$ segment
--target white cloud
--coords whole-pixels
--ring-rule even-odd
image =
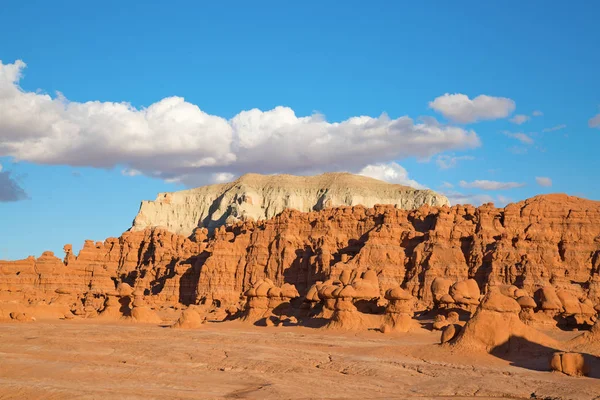
[[[455,191],[442,192],[449,200],[452,205],[461,204],[468,204],[476,206],[479,206],[486,203],[493,203],[497,207],[504,207],[508,204],[513,202],[513,199],[509,197],[500,194],[495,197],[485,193],[481,194],[463,193]]]
[[[515,102],[508,98],[480,95],[471,100],[467,95],[461,94],[449,94],[447,93],[442,96],[438,97],[429,103],[429,107],[440,113],[450,120],[460,123],[470,123],[482,120],[491,120],[504,118],[511,114],[515,108]]]
[[[496,197],[497,199],[496,206],[503,207],[510,203],[514,202],[515,201],[511,198],[506,196],[501,195],[497,195]]]
[[[460,187],[465,188],[473,188],[485,190],[503,190],[517,188],[525,186],[525,183],[511,182],[502,182],[486,180],[476,180],[472,182],[467,182],[463,180],[459,182]]]
[[[228,173],[217,173],[212,175],[212,181],[215,183],[224,183],[232,181],[235,176],[234,174]]]
[[[512,122],[519,125],[524,123],[530,120],[531,119],[529,116],[521,114],[517,114],[519,115],[516,115],[512,118],[509,120]]]
[[[567,127],[567,125],[566,124],[562,124],[550,128],[546,128],[541,131],[544,132],[550,132],[554,131],[561,130]]]
[[[125,176],[131,176],[129,177],[137,176],[142,174],[141,172],[135,169],[123,169],[122,171],[121,169],[121,174]]]
[[[534,110],[532,114],[534,117],[538,117],[543,116],[543,112],[538,110]]]
[[[552,181],[550,178],[546,177],[536,177],[535,179],[537,184],[544,187],[548,187],[552,186]]]
[[[450,189],[454,187],[454,185],[448,182],[443,182],[441,186],[442,188],[446,189]]]
[[[458,162],[458,161],[467,160],[472,160],[475,158],[471,156],[457,156],[445,155],[441,155],[436,158],[436,163],[440,169],[449,169],[457,166]]]
[[[450,201],[451,205],[462,204],[470,204],[476,206],[494,201],[493,197],[487,194],[466,194],[454,191],[442,192]]]
[[[373,178],[389,182],[413,187],[419,189],[425,189],[426,187],[409,178],[408,173],[405,168],[394,162],[386,164],[380,164],[368,165],[358,172],[359,175],[367,176]]]
[[[534,141],[531,137],[524,133],[516,133],[506,132],[505,130],[504,134],[508,136],[518,140],[522,143],[527,144],[532,144],[535,142]]]
[[[180,97],[165,98],[145,108],[138,109],[127,103],[91,101],[83,103],[69,101],[60,94],[54,98],[46,94],[24,91],[18,86],[25,63],[18,61],[13,64],[0,64],[0,155],[37,163],[110,168],[119,165],[129,170],[136,170],[147,176],[191,184],[208,180],[215,174],[239,175],[246,172],[269,173],[297,173],[342,170],[355,172],[368,165],[389,162],[406,157],[428,158],[445,151],[475,148],[480,145],[479,136],[472,130],[429,122],[416,123],[408,116],[392,119],[385,115],[375,118],[364,116],[351,117],[341,122],[329,122],[321,115],[298,117],[290,107],[279,107],[266,111],[255,109],[241,112],[230,119],[208,114]],[[476,100],[478,117],[491,116],[484,112],[486,100]]]
[[[591,118],[588,123],[590,128],[600,127],[600,114],[597,114],[597,115]]]

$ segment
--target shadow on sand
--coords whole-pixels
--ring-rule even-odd
[[[522,337],[516,336],[512,336],[508,341],[503,344],[492,349],[490,354],[510,362],[511,365],[527,369],[538,371],[550,371],[550,361],[554,353],[565,350],[546,346],[532,342]],[[590,354],[582,353],[586,363],[590,368],[590,372],[588,377],[600,379],[600,358]]]

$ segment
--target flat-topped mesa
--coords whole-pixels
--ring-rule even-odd
[[[230,183],[210,185],[192,189],[168,193],[160,193],[155,201],[143,201],[133,223],[131,230],[138,231],[149,227],[160,226],[178,234],[189,235],[198,227],[205,227],[210,230],[223,225],[241,220],[262,220],[271,218],[286,209],[294,209],[304,212],[317,211],[327,208],[346,205],[351,206],[360,205],[371,207],[377,204],[390,204],[400,209],[415,209],[423,205],[440,206],[449,205],[448,198],[430,190],[420,190],[367,177],[348,173],[327,173],[316,176],[270,175],[247,174]]]

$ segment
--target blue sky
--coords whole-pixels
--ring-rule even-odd
[[[119,235],[129,227],[142,199],[154,199],[157,193],[229,179],[245,172],[312,174],[325,171],[346,170],[442,191],[455,202],[506,204],[542,193],[560,192],[600,200],[600,188],[595,183],[600,164],[596,149],[600,148],[599,5],[594,2],[513,1],[413,2],[304,1],[293,5],[280,2],[211,2],[105,1],[94,7],[79,1],[9,1],[3,1],[0,24],[0,259],[22,258],[49,249],[60,255],[65,242],[80,248],[84,239],[100,240]]]

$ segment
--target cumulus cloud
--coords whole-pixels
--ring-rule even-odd
[[[4,171],[2,166],[0,163],[0,202],[13,202],[23,200],[28,198],[28,197],[25,191],[15,179],[11,175],[11,171]]]
[[[429,107],[445,116],[446,118],[459,123],[471,123],[483,120],[491,120],[504,118],[511,114],[515,108],[515,102],[509,98],[480,95],[472,99],[463,94],[449,94],[447,93],[442,96],[438,97],[429,103]]]
[[[506,132],[502,132],[507,136],[511,137],[518,140],[522,143],[527,144],[532,144],[535,142],[534,141],[531,137],[524,133],[513,133],[504,131]]]
[[[510,121],[518,125],[520,125],[530,120],[531,119],[529,116],[521,114],[518,114],[511,118]]]
[[[476,132],[454,126],[442,125],[429,121],[417,123],[407,116],[392,119],[384,114],[378,117],[356,116],[341,122],[329,122],[321,115],[297,116],[291,108],[281,106],[267,111],[255,109],[243,111],[229,119],[207,113],[180,97],[166,98],[139,110],[128,103],[91,101],[83,103],[69,101],[63,96],[24,91],[19,86],[25,64],[19,60],[12,64],[0,64],[0,155],[42,164],[56,164],[105,168],[120,166],[152,177],[192,184],[205,180],[249,172],[266,173],[297,173],[342,170],[355,172],[368,165],[390,162],[405,157],[428,158],[445,151],[475,148],[481,144]]]
[[[414,180],[410,179],[408,173],[405,168],[394,162],[384,164],[380,164],[368,165],[358,172],[359,175],[367,176],[373,178],[389,182],[414,187],[412,188],[423,189],[427,188]]]
[[[459,182],[460,187],[465,188],[473,188],[485,190],[503,190],[517,188],[525,186],[525,183],[511,182],[502,182],[486,180],[476,180],[472,182],[467,182],[463,180]]]
[[[600,127],[600,114],[597,114],[597,115],[591,118],[588,123],[589,125],[589,127],[593,128]]]
[[[561,124],[550,128],[546,128],[541,131],[545,133],[548,132],[549,132],[561,130],[567,127],[567,125],[565,124]]]
[[[235,176],[234,174],[228,173],[217,173],[212,175],[212,181],[215,183],[224,183],[232,181]]]
[[[550,178],[546,177],[536,177],[535,179],[537,184],[544,187],[548,187],[552,186],[552,181]]]
[[[543,116],[543,112],[538,110],[534,110],[532,114],[534,117],[538,117]]]
[[[459,161],[466,160],[472,160],[475,158],[471,156],[459,156],[445,155],[441,155],[436,158],[436,163],[440,169],[448,169],[456,167]]]

